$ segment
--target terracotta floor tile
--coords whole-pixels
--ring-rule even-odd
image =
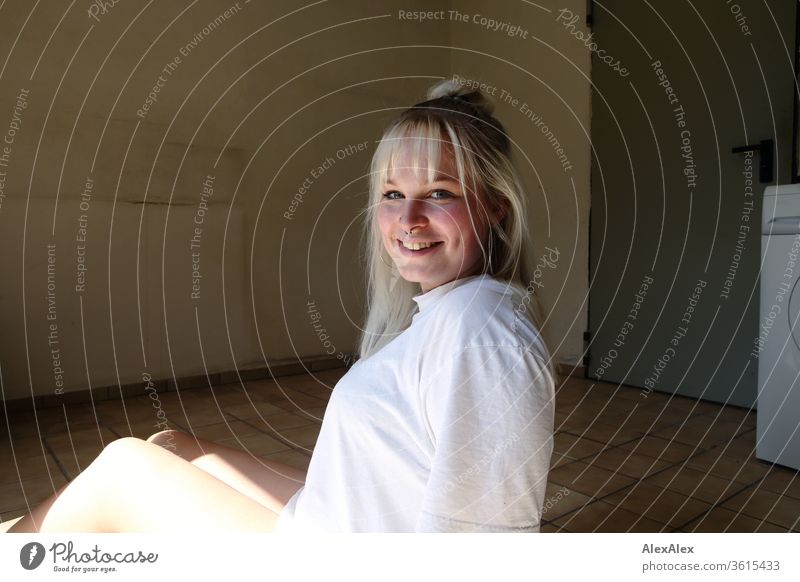
[[[796,499],[800,499],[800,472],[782,467],[774,466],[769,472],[762,482],[758,484],[758,488],[770,491]]]
[[[26,498],[29,505],[34,506],[50,496],[62,486],[67,483],[66,478],[60,473],[54,473],[51,479],[34,479],[9,483],[0,484],[0,511],[5,511],[17,510],[26,508]]]
[[[752,430],[734,439],[728,443],[726,443],[727,447],[725,453],[727,457],[744,460],[745,459],[754,458],[756,450],[756,431]]]
[[[287,411],[293,412],[304,409],[325,406],[327,401],[304,393],[293,389],[284,389],[274,388],[274,389],[251,393],[252,398],[266,402],[282,408]]]
[[[103,448],[119,437],[103,426],[99,431],[95,429],[88,429],[50,437],[45,439],[54,456],[67,473],[69,477],[73,478],[99,455]]]
[[[279,388],[280,389],[298,389],[304,386],[315,385],[325,381],[316,376],[312,376],[313,373],[309,371],[308,373],[276,377],[272,383],[267,385],[267,389]],[[264,388],[262,381],[258,380],[247,383],[248,387],[252,384],[257,390],[259,387]]]
[[[730,509],[761,521],[767,521],[788,529],[800,529],[800,501],[786,496],[782,496],[767,490],[759,489],[754,486],[723,502],[721,506]]]
[[[320,431],[320,426],[316,424],[312,424],[296,428],[287,429],[279,431],[280,436],[289,443],[292,448],[305,450],[309,452],[313,450]]]
[[[33,436],[39,434],[36,429],[37,420],[39,429],[44,435],[66,431],[68,426],[71,430],[80,430],[97,426],[98,421],[94,413],[88,406],[80,404],[70,406],[41,409],[36,412],[36,420],[32,414],[26,414],[18,419],[12,420],[12,433],[22,437],[25,430],[25,436]],[[1,430],[0,434],[7,436],[6,430]]]
[[[715,504],[743,489],[747,485],[707,474],[692,468],[676,466],[665,470],[645,480],[648,484],[654,484],[696,499]]]
[[[625,428],[618,425],[608,424],[600,422],[592,422],[584,426],[574,426],[570,429],[569,422],[564,430],[567,432],[602,443],[613,445],[619,445],[644,436],[642,432]]]
[[[17,418],[12,420],[7,424],[4,422],[0,424],[0,440],[8,440],[10,434],[12,439],[34,437],[40,434],[44,434],[44,430],[37,427],[33,419],[23,419]]]
[[[299,469],[307,471],[311,458],[311,457],[298,451],[290,449],[262,456],[265,458],[278,461]]]
[[[12,450],[18,459],[45,454],[47,451],[44,445],[44,440],[36,436],[14,438],[11,442],[6,438],[0,441],[0,462],[12,461]]]
[[[633,451],[637,454],[645,455],[665,462],[672,463],[683,461],[693,455],[703,451],[700,449],[695,450],[694,447],[673,441],[666,440],[662,438],[648,435],[638,440],[620,445],[621,449]]]
[[[598,467],[588,465],[580,460],[553,470],[549,472],[549,481],[565,486],[570,489],[591,497],[601,497],[630,485],[636,481],[632,478]]]
[[[171,429],[176,430],[184,430],[182,427],[168,420],[165,421],[167,426],[162,425],[156,418],[156,422],[148,421],[133,422],[129,425],[125,423],[110,425],[106,428],[120,437],[134,437],[142,439],[146,439],[152,435],[163,430]]]
[[[681,410],[689,412],[693,415],[698,414],[717,414],[722,407],[722,405],[717,403],[708,402],[688,397],[675,395],[668,403],[668,407],[673,407],[677,410]]]
[[[71,451],[58,454],[57,457],[58,461],[66,472],[70,480],[76,477],[94,461],[102,450],[101,448],[93,447],[88,448],[78,448],[73,452]]]
[[[296,391],[287,391],[287,396],[276,397],[268,402],[283,409],[286,411],[298,413],[311,408],[316,408],[321,406],[325,406],[327,402],[321,399]]]
[[[93,428],[73,431],[46,436],[45,441],[57,455],[60,451],[70,451],[74,448],[87,448],[96,447],[100,450],[111,441],[116,440],[117,437],[105,427]]]
[[[241,403],[236,405],[232,405],[223,407],[224,411],[234,417],[241,420],[265,418],[269,416],[286,412],[284,409],[269,403],[259,400],[254,400],[251,402]]]
[[[303,375],[297,375],[293,376],[283,376],[275,380],[268,378],[263,378],[255,380],[249,380],[244,382],[244,388],[250,396],[252,398],[259,394],[271,392],[279,386],[277,380],[283,383],[289,382],[292,377],[300,377]]]
[[[643,455],[632,452],[628,450],[616,448],[612,448],[599,453],[593,456],[583,459],[583,462],[590,465],[600,467],[638,480],[650,475],[669,466],[668,463]]]
[[[707,448],[729,442],[744,432],[752,430],[752,428],[739,422],[724,420],[713,416],[699,415],[688,419],[684,422],[652,433],[667,440],[673,440],[691,446],[700,443],[700,447]]]
[[[662,406],[669,401],[670,396],[668,395],[656,392],[646,393],[640,388],[620,385],[617,397],[624,399],[630,400],[638,404],[653,405]]]
[[[609,496],[604,500],[653,520],[673,527],[677,527],[697,517],[712,507],[710,504],[655,485],[646,481],[642,481]]]
[[[542,521],[547,522],[554,521],[560,516],[573,510],[583,506],[591,502],[591,498],[578,492],[561,485],[552,482],[548,482],[545,499],[542,510]]]
[[[726,456],[725,445],[721,445],[688,460],[686,466],[727,479],[742,482],[751,482],[766,475],[770,468],[769,464],[758,460],[753,457],[744,460]]]
[[[196,396],[199,401],[223,408],[230,406],[236,406],[248,402],[248,396],[242,388],[237,386],[235,387],[223,386],[210,389],[205,388],[200,391],[195,390],[185,391],[181,394],[191,393]]]
[[[708,533],[766,533],[770,532],[775,533],[786,532],[785,528],[741,514],[723,507],[716,507],[706,515],[693,521],[682,528],[685,532]]]
[[[217,441],[221,444],[250,452],[253,456],[261,456],[288,449],[290,446],[265,434],[255,433],[254,434],[237,436],[236,438],[224,439]]]
[[[723,420],[739,423],[742,422],[748,426],[756,426],[757,418],[756,411],[744,408],[733,406],[723,406],[719,412],[719,418]],[[716,416],[715,412],[712,416]]]
[[[692,422],[695,417],[700,416],[700,412],[692,409],[691,405],[682,403],[678,404],[674,400],[658,404],[649,404],[641,409],[637,410],[630,422],[635,426],[640,427],[650,435],[664,432],[668,432],[671,428]]]
[[[254,420],[250,420],[262,430],[268,433],[277,432],[281,434],[284,430],[311,425],[316,425],[319,429],[320,423],[312,420],[304,415],[288,412],[283,412],[278,414],[272,415],[266,418],[264,423]]]
[[[241,437],[263,433],[257,427],[248,422],[236,421],[228,421],[196,428],[193,433],[196,437],[215,442]]]
[[[128,422],[138,422],[152,419],[155,421],[157,418],[158,409],[152,404],[156,401],[139,397],[122,400],[108,400],[96,403],[93,411],[101,424],[116,424]],[[161,401],[161,407],[167,415],[178,413],[177,410],[171,410],[171,407],[166,406]]]
[[[623,428],[632,431],[644,434],[649,434],[669,427],[684,421],[687,417],[683,414],[676,418],[674,414],[662,413],[651,407],[638,409],[631,414],[621,414],[615,417],[610,418],[609,422],[618,424]]]
[[[596,421],[603,422],[608,422],[609,417],[613,415],[615,411],[609,404],[607,400],[600,401],[596,399],[586,400],[574,405],[562,405],[557,402],[556,410],[560,412],[569,412],[570,419],[575,422],[579,422],[581,425],[586,426]]]
[[[0,483],[12,483],[36,479],[50,478],[48,476],[56,473],[61,474],[61,470],[49,452],[46,456],[41,454],[34,456],[30,456],[18,458],[15,464],[13,460],[0,462]]]
[[[557,432],[554,436],[554,453],[558,453],[573,459],[578,459],[596,454],[604,448],[604,445],[595,441],[564,432]]]
[[[321,423],[324,417],[327,406],[320,406],[318,407],[306,408],[302,410],[298,411],[292,411],[296,414],[308,418],[314,422]]]
[[[350,370],[346,367],[340,367],[338,368],[332,368],[325,370],[314,372],[314,376],[318,379],[332,385],[334,384]]]
[[[557,519],[553,523],[567,528],[572,532],[660,532],[666,530],[666,526],[622,508],[618,508],[612,504],[601,501],[597,501]]]
[[[229,421],[235,418],[229,417],[224,411],[208,408],[207,409],[182,412],[177,412],[167,417],[179,425],[185,426],[190,430],[196,430],[197,428]]]
[[[246,403],[246,399],[243,395],[237,398],[233,401],[229,399],[225,402],[221,402],[210,397],[204,396],[203,397],[182,395],[180,401],[168,406],[162,402],[161,403],[166,412],[174,414],[194,414],[208,412],[213,412],[218,414],[226,408]]]
[[[172,391],[158,393],[158,401],[165,410],[179,411],[186,407],[190,407],[197,402],[207,402],[204,397],[200,396],[195,390],[182,390],[178,392]],[[126,403],[139,400],[144,401],[144,399],[151,400],[151,407],[153,401],[147,395],[134,398],[129,397],[125,399]]]
[[[556,388],[555,395],[556,405],[557,409],[564,408],[572,409],[578,402],[580,402],[583,395],[583,391],[573,386],[563,385]]]
[[[681,415],[684,417],[689,417],[704,412],[704,408],[697,406],[701,403],[695,399],[690,399],[668,394],[666,400],[662,400],[662,408],[666,411],[670,413]],[[652,392],[647,398],[648,402],[654,393],[653,393]]]
[[[296,384],[290,387],[295,390],[326,401],[329,400],[335,385],[311,378],[306,382]],[[280,384],[286,387],[285,384]]]
[[[557,453],[553,453],[551,456],[550,468],[551,470],[576,461],[576,459],[573,459],[565,455],[561,455]]]

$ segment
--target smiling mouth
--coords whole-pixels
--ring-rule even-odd
[[[444,241],[428,242],[419,242],[421,243],[411,242],[407,243],[399,239],[398,240],[398,245],[404,249],[418,252],[432,248],[440,245]]]

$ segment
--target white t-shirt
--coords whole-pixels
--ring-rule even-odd
[[[518,289],[484,274],[460,279],[413,297],[419,308],[410,326],[371,357],[359,361],[337,382],[325,413],[304,486],[289,500],[279,519],[277,531],[400,532],[537,532],[539,527],[552,449],[554,381],[545,365],[549,357],[537,330],[526,317],[520,317],[522,298]]]

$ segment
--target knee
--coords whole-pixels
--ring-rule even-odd
[[[134,437],[123,437],[107,443],[104,448],[90,466],[96,469],[99,466],[103,467],[125,465],[132,457],[138,453],[143,446],[147,446],[144,440]]]
[[[165,453],[158,453],[158,448],[143,439],[135,437],[121,437],[107,444],[96,458],[80,475],[89,474],[89,477],[83,477],[87,483],[99,484],[135,478],[153,467],[155,463],[163,461]],[[167,458],[173,456],[166,453]]]
[[[112,454],[118,451],[134,449],[141,446],[145,441],[136,437],[122,437],[108,443],[104,448],[102,452],[104,453],[108,452]]]
[[[168,429],[156,433],[147,438],[145,442],[156,444],[164,448],[172,451],[176,451],[179,445],[179,442],[185,439],[187,435],[184,432],[176,430]]]

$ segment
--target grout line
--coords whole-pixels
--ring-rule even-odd
[[[610,492],[600,497],[588,496],[590,497],[590,501],[553,519],[559,519],[565,516],[578,511],[597,501],[604,501],[609,497],[626,489],[629,488],[634,492],[639,483],[643,482],[650,478],[655,476],[674,467],[680,463],[683,463],[692,458],[691,456],[683,461],[676,461],[671,464],[644,477],[640,478],[629,477],[629,476],[614,470],[613,472],[624,477],[636,479],[636,482],[625,486]],[[612,502],[605,501],[606,503],[633,513],[660,524],[660,521],[646,515],[640,514],[629,509],[616,505]],[[707,452],[704,450],[699,450],[695,456]],[[575,461],[580,461],[594,455],[590,455],[579,459]],[[663,490],[671,490],[661,486],[657,485],[656,486]],[[609,471],[609,470],[598,465],[595,467]],[[667,524],[661,524],[665,527],[674,527]],[[697,499],[690,496],[683,495],[690,499]],[[571,490],[573,489],[568,485],[563,485]],[[681,524],[680,528],[687,524]],[[682,495],[680,492],[674,492]],[[616,448],[615,446],[610,448]],[[593,466],[590,463],[589,466]],[[567,463],[566,465],[571,463]]]
[[[45,434],[42,437],[42,443],[48,453],[53,459],[58,468],[69,483],[73,480],[73,479],[60,460],[50,445]]]
[[[576,514],[588,507],[588,506],[601,501],[610,495],[618,492],[625,488],[624,486],[623,488],[610,493],[599,498],[592,497],[590,502],[567,512],[551,520],[551,522],[572,514]],[[609,502],[604,502],[609,505],[614,509],[621,509],[635,515],[640,518],[643,517],[662,526],[662,530],[670,526],[650,517],[638,513],[627,508],[615,505]],[[602,533],[600,532],[593,531],[589,533]],[[629,485],[625,487],[630,487],[634,485]]]
[[[257,426],[251,423],[246,419],[242,419],[230,413],[229,414],[236,420],[245,424],[257,430],[264,435],[278,440],[289,447],[289,449],[303,454],[311,458],[311,454],[304,448],[297,448],[277,431],[274,431],[274,434],[268,433]],[[314,424],[313,422],[308,425],[305,425],[298,427],[293,428],[301,428]],[[291,430],[290,428],[285,430]],[[276,451],[277,453],[282,451]]]
[[[732,511],[734,511],[721,505],[724,503],[755,485],[760,479],[746,485],[743,485],[741,489],[737,490],[733,493],[713,504],[712,504],[710,508],[702,512],[697,516],[687,521],[679,526],[681,528],[688,526],[692,522],[705,519],[705,516],[718,507]],[[740,512],[739,513],[748,517],[753,517],[751,516]],[[762,517],[761,521],[768,521]],[[772,524],[782,528],[779,524]],[[735,483],[735,481],[730,481],[730,483]]]

